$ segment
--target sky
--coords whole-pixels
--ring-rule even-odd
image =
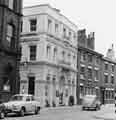
[[[116,52],[116,31],[115,26],[116,28],[116,0],[23,0],[23,7],[28,6],[30,6],[42,4],[49,4],[53,7],[60,9],[61,13],[68,18],[75,24],[78,26],[78,29],[83,29],[85,28],[87,32],[87,34],[90,32],[95,32],[95,51],[96,51],[104,55],[106,55],[107,49],[112,47],[111,46],[113,43]]]

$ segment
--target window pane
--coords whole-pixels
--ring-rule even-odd
[[[58,24],[55,24],[55,32],[58,33]]]
[[[13,36],[13,26],[9,24],[7,26],[7,38],[6,38],[9,43],[10,43]]]
[[[52,22],[49,18],[48,20],[48,31],[51,32],[52,32]]]
[[[36,60],[36,46],[30,46],[30,60]]]
[[[37,21],[36,19],[32,19],[31,21],[30,19],[30,31],[36,31],[36,27]]]

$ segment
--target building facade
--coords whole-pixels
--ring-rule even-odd
[[[0,100],[6,101],[12,94],[18,93],[18,88],[19,84],[18,79],[18,64],[17,60],[19,56],[18,51],[19,40],[20,28],[21,12],[22,4],[22,0],[0,0]]]
[[[94,44],[95,39],[94,37],[94,33],[90,33],[87,37],[86,32],[86,31],[84,28],[83,30],[79,30],[78,33],[78,52],[77,65],[78,69],[77,86],[77,94],[78,104],[81,104],[83,96],[87,94],[91,94],[96,95],[100,98],[101,97],[100,93],[101,85],[101,80],[102,82],[101,78],[102,74],[101,75],[102,69],[102,55],[100,53],[96,52],[95,53]]]
[[[116,65],[115,54],[113,46],[111,47],[113,48],[108,49],[106,57],[103,57],[102,62],[102,87],[103,91],[102,89],[102,93],[101,95],[103,96],[101,97],[103,102],[107,104],[108,103],[114,103],[114,96],[116,84]]]
[[[72,95],[74,99],[74,103],[76,103],[77,99],[76,98],[76,94],[77,60],[77,26],[60,13],[60,10],[51,7],[50,5],[46,4],[36,6],[24,8],[23,13],[24,15],[23,20],[23,24],[20,43],[21,47],[22,55],[21,59],[20,72],[20,93],[26,93],[33,94],[37,97],[41,97],[41,105],[44,106],[48,105],[52,106],[57,105],[55,106],[62,105],[68,105],[69,100]]]

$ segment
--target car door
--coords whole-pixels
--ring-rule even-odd
[[[32,107],[31,100],[30,96],[27,96],[26,99],[26,110],[27,112],[31,112],[32,111]]]
[[[32,110],[33,111],[35,112],[36,107],[36,103],[34,97],[35,96],[31,96],[31,98]]]

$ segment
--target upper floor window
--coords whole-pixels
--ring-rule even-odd
[[[57,56],[57,50],[58,49],[54,48],[53,59],[55,60]]]
[[[62,51],[62,59],[65,60],[65,51]]]
[[[37,25],[37,20],[35,19],[31,19],[30,22],[30,29],[31,33],[32,31],[36,31]]]
[[[47,58],[50,58],[50,48],[51,50],[50,46],[47,46]]]
[[[86,54],[81,52],[80,55],[81,53],[80,57],[81,55],[81,61],[85,61],[86,59]]]
[[[114,76],[111,76],[111,83],[114,84]]]
[[[92,55],[90,53],[88,56],[88,62],[92,62],[93,58],[92,60]]]
[[[48,74],[47,75],[46,80],[49,81],[50,81],[50,76],[52,75]]]
[[[76,57],[74,54],[73,59],[74,64],[75,63]]]
[[[95,80],[99,80],[99,71],[97,70],[93,71],[96,73],[94,73],[95,75]]]
[[[8,0],[8,7],[11,9],[15,8],[14,7],[14,0]]]
[[[108,75],[104,75],[104,82],[107,83],[108,83]]]
[[[21,21],[21,32],[23,32],[23,21]]]
[[[70,30],[69,33],[69,39],[71,39],[72,34]]]
[[[69,52],[68,54],[68,59],[69,63],[71,59],[71,54]]]
[[[92,69],[88,68],[88,79],[92,79]]]
[[[30,45],[30,60],[36,60],[36,45],[32,45],[31,47]]]
[[[80,69],[80,73],[85,73],[85,67],[81,66]]]
[[[66,28],[63,28],[63,37],[66,37]]]
[[[113,73],[114,72],[115,66],[113,65],[111,65],[111,69]]]
[[[97,56],[95,59],[95,64],[98,65],[99,63],[99,58]]]
[[[74,86],[75,83],[75,79],[72,79],[72,83]]]
[[[51,32],[52,30],[52,22],[49,18],[48,20],[48,31]]]
[[[53,83],[57,82],[56,81],[56,75],[53,75]]]
[[[105,63],[104,65],[104,69],[107,70],[108,70],[108,64]]]
[[[13,25],[9,24],[7,24],[7,29],[6,40],[7,40],[10,47],[11,44],[11,40],[12,42],[14,29]]]
[[[55,24],[55,32],[58,33],[58,24]]]

